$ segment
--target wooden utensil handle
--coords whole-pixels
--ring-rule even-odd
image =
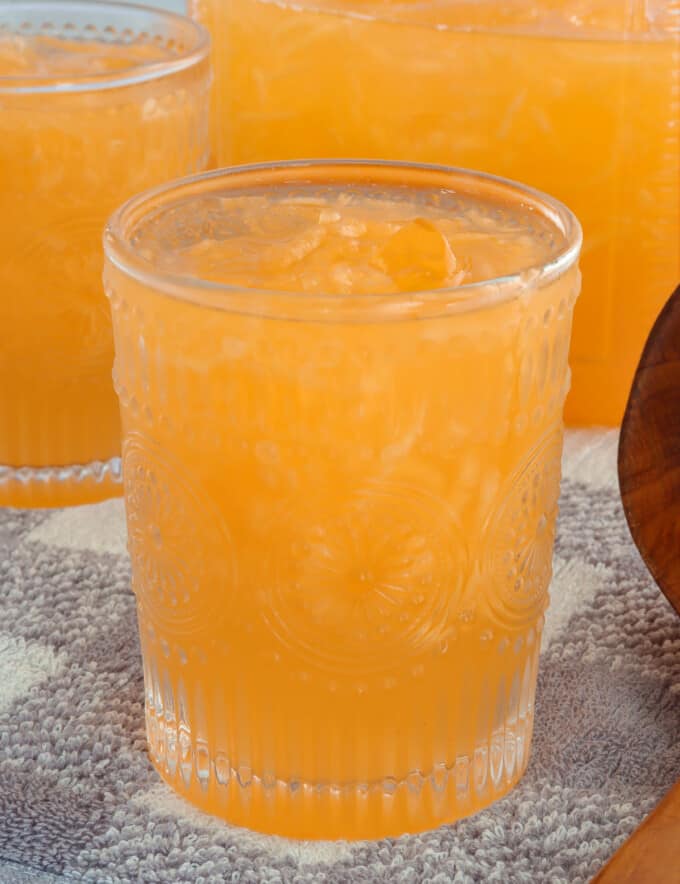
[[[680,285],[669,299],[656,321],[647,341],[635,376],[621,430],[618,462],[620,487],[624,511],[634,540],[650,572],[676,611],[680,614]],[[608,864],[593,880],[599,884],[680,884],[680,779],[658,806],[633,834]]]
[[[640,826],[594,879],[592,884],[678,884],[680,880],[680,779],[657,807],[643,822]]]

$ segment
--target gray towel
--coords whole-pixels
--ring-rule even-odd
[[[569,433],[551,605],[544,638],[532,759],[522,783],[505,799],[471,819],[423,835],[358,844],[288,842],[235,829],[193,810],[159,781],[145,755],[142,678],[121,501],[51,513],[0,511],[0,884],[49,884],[64,880],[190,884],[321,882],[387,882],[397,884],[585,882],[599,869],[680,774],[680,622],[649,577],[629,537],[620,506],[615,479],[615,433]]]

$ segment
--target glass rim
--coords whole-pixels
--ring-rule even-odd
[[[351,302],[380,307],[389,304],[405,307],[428,302],[432,306],[452,306],[466,312],[511,300],[529,289],[534,290],[561,276],[577,262],[582,246],[582,228],[575,214],[560,201],[536,189],[509,179],[484,172],[451,166],[400,161],[360,159],[304,159],[231,166],[173,180],[133,196],[111,215],[104,229],[103,240],[105,257],[115,267],[130,278],[168,297],[214,309],[234,310],[234,299],[272,298],[274,304],[298,300],[301,305],[313,303],[323,309],[333,309]],[[526,206],[536,205],[564,237],[564,246],[548,261],[505,275],[459,285],[409,292],[360,294],[315,293],[244,286],[185,276],[157,269],[139,255],[131,244],[129,235],[144,218],[164,205],[171,206],[180,202],[182,198],[199,193],[211,194],[210,185],[243,177],[292,173],[295,177],[276,183],[311,182],[310,169],[321,173],[345,172],[346,178],[339,177],[337,182],[359,182],[361,171],[395,175],[395,183],[417,186],[416,178],[444,176],[454,182],[462,179],[490,189],[499,188]],[[371,182],[367,176],[362,183]]]
[[[191,68],[208,57],[210,49],[210,37],[206,28],[192,18],[163,8],[120,0],[45,0],[0,0],[0,34],[2,34],[3,12],[30,11],[44,9],[47,13],[51,9],[95,10],[102,16],[108,11],[151,14],[154,18],[180,25],[193,35],[190,45],[178,55],[148,62],[137,63],[127,70],[92,74],[87,72],[64,75],[0,75],[0,94],[71,94],[115,89],[161,79]],[[9,29],[8,33],[21,35],[21,31]]]
[[[315,14],[348,18],[369,22],[380,22],[417,27],[433,27],[440,31],[461,35],[480,34],[537,39],[619,42],[660,42],[674,39],[676,33],[674,17],[654,8],[645,10],[648,27],[642,31],[636,28],[637,9],[633,2],[624,3],[621,21],[598,23],[574,23],[567,20],[553,21],[540,18],[529,21],[490,24],[471,20],[469,15],[453,25],[434,15],[440,7],[436,0],[400,1],[395,5],[373,0],[367,3],[354,0],[344,3],[337,0],[302,0],[297,4],[290,4],[294,9]],[[459,0],[452,5],[464,11],[469,4],[469,0]],[[433,15],[426,20],[419,19],[417,13],[429,10]],[[281,0],[263,0],[266,4],[275,5]],[[472,0],[472,5],[482,5],[479,0]],[[550,12],[539,9],[539,13]],[[504,9],[508,5],[500,3]]]

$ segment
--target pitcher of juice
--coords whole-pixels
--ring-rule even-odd
[[[396,3],[391,0],[193,0],[193,13],[212,30],[215,66],[213,151],[220,164],[300,157],[371,157],[450,163],[509,176],[556,195],[573,209],[584,225],[583,294],[576,309],[571,360],[574,378],[565,416],[573,423],[618,424],[642,346],[652,322],[680,278],[679,214],[680,4],[675,0],[542,0],[529,4],[492,0]]]

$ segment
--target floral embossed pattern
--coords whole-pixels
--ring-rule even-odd
[[[214,626],[227,606],[234,584],[234,559],[230,537],[221,516],[205,493],[154,442],[136,433],[124,440],[123,469],[125,483],[129,549],[132,562],[133,584],[141,610],[164,634],[186,636]]]
[[[547,602],[547,592],[552,570],[552,557],[561,470],[562,432],[561,428],[546,435],[522,466],[513,474],[501,494],[500,503],[488,525],[486,550],[487,602],[493,616],[506,626],[517,627],[528,623],[542,612]]]
[[[365,671],[390,668],[442,639],[461,590],[466,554],[447,504],[411,487],[396,485],[369,485],[351,494],[336,509],[335,518],[318,525],[311,513],[308,521],[287,526],[275,551],[275,581],[265,616],[280,640],[315,664],[339,671]]]

